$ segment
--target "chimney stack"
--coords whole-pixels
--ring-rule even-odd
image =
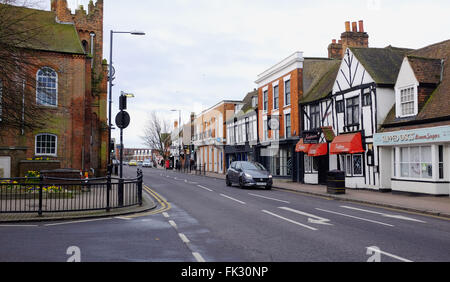
[[[363,20],[360,20],[359,23],[359,32],[364,33],[364,25]]]
[[[357,27],[357,22],[352,22],[352,32],[358,32]]]
[[[348,21],[346,22],[345,23],[345,30],[346,32],[350,32],[350,22]]]

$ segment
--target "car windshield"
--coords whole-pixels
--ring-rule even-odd
[[[242,169],[245,170],[267,170],[262,165],[258,163],[246,162],[242,162],[241,165]]]

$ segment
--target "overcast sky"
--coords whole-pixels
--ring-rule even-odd
[[[418,48],[449,39],[450,20],[447,13],[450,9],[450,1],[370,0],[315,1],[289,0],[149,0],[105,0],[104,35],[104,57],[109,60],[109,30],[124,31],[143,30],[147,36],[135,36],[117,33],[114,37],[113,61],[116,69],[116,78],[113,96],[117,106],[120,91],[133,92],[136,97],[128,102],[132,123],[125,131],[125,146],[136,148],[143,147],[141,136],[150,111],[155,110],[172,122],[178,119],[178,113],[169,112],[173,109],[181,109],[183,122],[187,121],[191,112],[199,112],[223,100],[239,100],[256,87],[254,82],[259,74],[296,51],[303,51],[305,57],[326,57],[328,44],[334,39],[338,39],[345,28],[344,22],[364,20],[365,28],[370,37],[369,42],[370,47],[384,47],[390,45],[401,47]],[[67,0],[73,10],[81,3],[87,8],[88,0]],[[118,140],[118,129],[113,136]],[[114,106],[113,117],[118,112]]]

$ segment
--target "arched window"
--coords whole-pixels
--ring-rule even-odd
[[[82,43],[83,48],[85,53],[89,53],[88,46],[88,42],[85,40],[83,40]]]
[[[44,133],[45,134],[40,134],[36,135],[35,144],[35,155],[40,156],[46,155],[51,156],[57,156],[57,137],[56,135]]]
[[[43,67],[38,71],[37,76],[37,90],[36,88],[37,103],[38,105],[51,106],[57,106],[58,100],[58,77],[56,72],[52,69],[48,67]]]

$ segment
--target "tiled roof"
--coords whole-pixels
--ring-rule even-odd
[[[47,11],[21,7],[12,6],[8,6],[7,11],[11,18],[10,21],[19,23],[10,27],[13,32],[22,33],[30,38],[28,40],[17,43],[17,47],[25,48],[29,49],[47,51],[78,54],[83,54],[85,53],[74,25],[69,23],[68,24],[64,24],[56,22],[56,13],[51,11]]]
[[[338,73],[340,67],[341,61],[339,60],[328,60],[324,61],[319,61],[307,63],[305,64],[304,73],[304,96],[300,99],[300,103],[307,103],[319,100],[325,97],[332,92],[332,89]],[[307,81],[309,76],[314,76],[314,79],[311,79],[309,83]]]
[[[357,48],[349,47],[352,52],[377,84],[395,85],[399,71],[405,55],[412,51],[412,49],[400,48],[389,46],[385,48]]]
[[[437,119],[450,116],[450,40],[440,42],[414,51],[409,54],[408,59],[414,63],[410,64],[413,68],[419,82],[427,83],[439,83],[427,100],[424,105],[420,110],[417,116],[404,119],[399,119],[395,117],[395,106],[388,115],[384,123],[386,126],[390,125],[390,126],[404,122],[411,121],[415,121],[433,119]],[[442,59],[444,60],[443,68],[439,65]],[[442,80],[440,84],[438,78],[441,80],[441,71],[442,73]]]
[[[436,84],[440,83],[441,67],[441,59],[433,59],[413,56],[411,55],[407,57],[409,62],[419,83]]]

